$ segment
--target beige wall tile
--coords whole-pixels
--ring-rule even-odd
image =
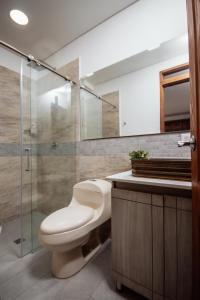
[[[110,155],[108,156],[80,156],[77,158],[79,166],[80,177],[80,181],[93,178],[104,178],[107,176],[120,172],[126,171],[130,169],[131,169],[130,161],[127,155]]]
[[[71,200],[72,196],[72,192],[73,186],[76,182],[75,163],[75,156],[42,156],[38,158],[38,189],[39,199],[37,207],[43,212],[48,214],[69,204]]]
[[[4,67],[0,66],[0,113],[1,111],[0,118],[0,143],[19,143],[20,115],[20,78],[19,74]]]
[[[0,157],[0,221],[15,216],[19,214],[20,198],[21,195],[20,190],[21,184],[20,175],[20,157]]]

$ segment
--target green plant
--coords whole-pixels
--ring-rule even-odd
[[[146,159],[148,156],[148,152],[141,150],[137,150],[139,151],[133,151],[129,153],[129,155],[131,159],[131,160],[140,159]]]

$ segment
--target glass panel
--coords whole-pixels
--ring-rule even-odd
[[[98,138],[102,137],[102,103],[99,99],[88,92],[82,89],[81,90],[80,94],[81,112],[81,138],[83,139],[87,139]]]
[[[85,90],[81,89],[80,97],[81,103],[81,139],[92,139],[108,137],[114,137],[119,136],[119,91],[113,91],[109,93],[102,95],[102,97],[105,101],[98,99],[98,97],[94,96],[90,93]]]
[[[32,250],[38,249],[39,244],[37,236],[41,221],[52,212],[65,206],[71,201],[72,189],[75,182],[75,144],[73,134],[73,119],[71,97],[71,86],[62,78],[49,71],[39,68],[32,64],[31,85],[31,123],[30,132],[32,143]]]
[[[71,200],[73,186],[76,181],[75,162],[74,113],[74,107],[71,100],[71,86],[65,80],[50,72],[40,68],[40,70],[23,59],[0,47],[0,125],[1,129],[0,142],[0,193],[1,197],[0,206],[0,254],[14,253],[18,256],[22,256],[38,248],[38,231],[42,220],[50,213],[69,204]]]
[[[31,68],[29,63],[28,65],[26,60],[22,59],[21,76],[21,138],[21,198],[21,225],[22,247],[22,256],[28,253],[32,250],[31,235],[31,214],[32,208],[31,204],[32,198],[32,179],[31,156],[31,136],[30,132],[31,122],[31,97],[30,99],[31,91]]]
[[[0,47],[0,233],[0,255],[12,255],[21,256],[21,247],[20,240],[21,236],[20,223],[20,218],[21,176],[20,144],[20,78],[21,58],[15,55],[4,48]]]
[[[109,103],[103,102],[102,103],[102,137],[114,137],[119,136],[119,91],[113,91],[113,92],[106,94],[102,95],[102,98],[108,102]]]

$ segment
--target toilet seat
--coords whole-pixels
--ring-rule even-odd
[[[89,222],[94,216],[94,209],[90,207],[82,205],[77,205],[75,206],[71,206],[63,208],[53,213],[46,218],[42,223],[40,229],[43,233],[48,234],[55,234],[73,230],[82,226]]]

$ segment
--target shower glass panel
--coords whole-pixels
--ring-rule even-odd
[[[81,110],[81,140],[104,138],[113,137],[117,137],[120,135],[119,130],[119,90],[114,91],[101,95],[101,99],[93,94],[82,88],[80,94]]]
[[[32,145],[32,141],[30,133],[31,121],[31,67],[27,64],[27,60],[23,59],[21,61],[21,67],[20,90],[20,116],[21,114],[20,122],[21,132],[20,136],[21,164],[21,257],[32,251],[32,244],[31,240],[32,234],[31,222],[32,218],[32,167],[31,163]]]
[[[17,56],[6,49],[0,47],[0,255],[7,255],[11,254],[17,256],[17,257],[21,255],[20,239],[21,237],[21,224],[20,220],[21,208],[21,173],[20,144],[20,81],[21,57]]]
[[[31,241],[31,250],[34,251],[39,247],[38,234],[39,228],[42,221],[45,217],[56,210],[68,205],[71,199],[72,189],[75,182],[75,144],[73,136],[73,119],[71,97],[71,85],[62,78],[55,74],[34,63],[27,63],[23,68],[23,79],[26,73],[30,73],[31,80],[27,82],[24,80],[22,87],[22,113],[23,117],[22,128],[22,146],[23,150],[22,179],[22,206],[25,211],[23,219],[23,230],[24,234],[23,253],[27,253],[28,249],[27,245],[27,241]],[[26,207],[25,202],[31,203],[31,207]],[[31,196],[31,201],[28,200]],[[31,209],[31,214],[28,213]]]
[[[84,139],[101,138],[102,136],[102,102],[95,96],[85,90],[81,89],[80,92],[81,113],[81,138]]]
[[[39,248],[38,231],[42,220],[52,212],[69,204],[71,200],[73,186],[76,181],[75,164],[75,120],[74,105],[76,98],[76,93],[71,91],[71,85],[61,77],[43,68],[39,67],[4,47],[0,47],[0,255],[14,254],[19,257]]]

